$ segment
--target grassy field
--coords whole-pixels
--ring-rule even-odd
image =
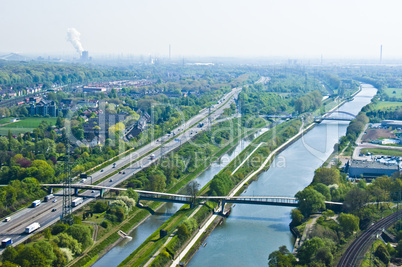
[[[402,102],[394,102],[384,101],[381,101],[377,102],[374,106],[375,109],[385,109],[389,108],[402,107]]]
[[[395,149],[391,149],[373,148],[366,149],[368,148],[360,150],[362,151],[360,152],[366,155],[368,151],[374,155],[380,155],[397,156],[402,156],[402,150]]]
[[[402,101],[402,88],[388,88],[384,90],[385,94],[386,94],[390,97],[394,97],[398,99],[401,99]]]
[[[8,124],[0,127],[0,135],[7,135],[8,131],[11,130],[12,134],[17,134],[21,133],[32,132],[33,129],[38,127],[42,121],[46,121],[47,122],[51,125],[55,125],[57,118],[38,118],[34,117],[36,118],[23,118],[19,121],[11,123]],[[9,123],[11,118],[4,118],[0,120],[0,124]]]
[[[13,117],[8,117],[0,119],[0,124],[11,123],[11,120],[15,118]]]

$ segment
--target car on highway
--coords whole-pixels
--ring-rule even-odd
[[[92,190],[91,193],[95,193],[95,190]]]
[[[125,174],[125,171],[123,171],[123,174]]]
[[[121,170],[120,172],[119,170],[119,174],[122,174]]]
[[[53,207],[52,212],[54,212],[58,209],[54,208]]]
[[[110,179],[109,182],[113,182],[113,179]]]
[[[6,217],[4,220],[4,222],[7,222],[11,220],[11,217]]]
[[[103,172],[104,170],[103,169],[99,172]]]
[[[53,203],[57,202],[57,198],[56,197],[53,201]]]

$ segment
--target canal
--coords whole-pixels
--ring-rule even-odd
[[[92,266],[99,267],[109,266],[107,267],[117,266],[135,250],[152,234],[180,208],[183,204],[167,203],[157,211],[154,215],[149,217],[146,221],[137,227],[130,235],[133,239],[125,239],[107,253]],[[226,153],[216,161],[194,180],[200,184],[200,189],[204,186],[218,173],[246,148],[252,141],[255,138],[268,129],[265,128],[253,135],[242,139],[237,145]]]
[[[232,210],[231,214],[224,223],[217,227],[206,240],[207,245],[200,248],[188,265],[193,267],[198,266],[267,266],[269,254],[280,246],[286,245],[289,250],[293,249],[294,240],[289,228],[291,208],[283,207],[256,205],[237,205]],[[309,132],[278,155],[268,170],[260,175],[256,181],[252,182],[242,196],[293,196],[311,183],[316,169],[322,165],[333,151],[334,144],[338,142],[339,138],[345,134],[349,122],[333,121],[324,121]],[[369,85],[364,85],[362,91],[355,96],[353,100],[343,105],[339,110],[356,114],[371,100],[378,90]]]

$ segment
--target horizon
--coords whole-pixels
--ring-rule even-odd
[[[169,57],[169,46],[172,58],[196,57],[250,58],[261,57],[274,57],[302,59],[308,58],[347,59],[379,59],[381,44],[383,48],[383,61],[402,57],[402,37],[395,31],[402,23],[398,13],[402,3],[395,0],[383,1],[380,6],[377,1],[338,1],[304,0],[271,1],[253,0],[247,4],[240,1],[223,0],[216,2],[210,0],[186,2],[175,0],[167,2],[155,0],[150,3],[117,1],[113,3],[91,0],[83,2],[75,0],[57,2],[46,0],[40,4],[27,0],[17,1],[6,1],[0,13],[0,20],[9,27],[0,28],[0,34],[5,38],[0,45],[0,52],[9,53],[48,55],[63,55],[63,57],[80,57],[74,46],[67,41],[67,31],[81,42],[79,49],[89,51],[89,55],[141,55],[162,58]]]

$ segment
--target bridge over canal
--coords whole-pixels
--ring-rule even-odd
[[[293,197],[260,196],[235,196],[231,197],[225,196],[196,196],[177,194],[166,193],[142,190],[133,190],[138,193],[139,197],[138,203],[142,200],[165,202],[169,202],[187,204],[193,205],[197,203],[208,201],[212,201],[220,203],[224,206],[227,203],[247,204],[258,205],[284,206],[291,207],[298,207],[298,200]],[[74,189],[74,194],[78,196],[78,191],[82,189],[89,190],[99,190],[102,197],[105,190],[127,191],[127,188],[112,187],[81,184],[72,184],[70,188]],[[40,186],[51,188],[63,188],[66,186],[62,184],[43,184]],[[344,203],[338,202],[325,201],[326,205],[335,206],[342,206]]]
[[[334,111],[325,113],[321,116],[317,116],[313,118],[316,122],[320,122],[324,120],[328,120],[347,121],[351,121],[357,116],[353,114],[348,112],[336,110]]]

